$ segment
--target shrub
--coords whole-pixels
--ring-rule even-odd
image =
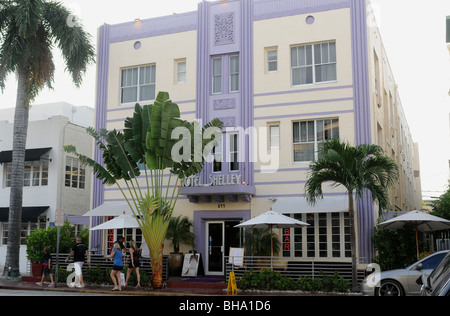
[[[26,248],[27,257],[30,261],[35,262],[42,262],[44,255],[44,251],[43,251],[46,246],[50,246],[50,253],[56,253],[57,237],[57,227],[50,227],[46,229],[41,229],[37,230],[26,236],[26,242],[27,250]],[[60,230],[60,246],[59,253],[69,253],[75,242],[74,228],[70,225],[69,221],[66,221]]]
[[[346,280],[336,272],[331,277],[321,272],[321,276],[319,278],[299,277],[296,281],[290,277],[284,276],[281,273],[268,270],[263,270],[256,272],[251,270],[243,274],[238,280],[238,288],[242,290],[248,290],[252,289],[259,290],[264,290],[293,291],[297,290],[309,292],[315,292],[319,291],[328,292],[348,292],[350,285],[350,281]]]

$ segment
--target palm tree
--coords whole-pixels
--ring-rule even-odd
[[[12,178],[10,196],[10,207],[8,229],[7,255],[5,264],[4,275],[10,267],[12,272],[18,276],[19,265],[20,229],[21,221],[25,151],[30,103],[45,86],[51,89],[55,70],[53,60],[52,49],[55,44],[61,51],[64,58],[67,70],[70,74],[74,83],[78,88],[81,84],[82,78],[88,65],[94,61],[95,51],[90,42],[90,36],[80,27],[70,27],[67,23],[68,17],[73,15],[59,3],[42,0],[5,0],[0,2],[0,89],[4,89],[7,76],[11,73],[16,73],[18,83],[15,113],[13,139]]]
[[[352,289],[357,289],[356,240],[354,217],[354,195],[361,198],[366,190],[370,191],[374,201],[378,201],[380,212],[387,209],[389,204],[388,192],[388,188],[398,181],[398,168],[395,162],[391,159],[383,155],[383,150],[380,146],[374,145],[363,144],[356,147],[351,146],[346,142],[341,142],[337,139],[331,139],[323,143],[323,147],[319,152],[318,159],[310,165],[311,169],[305,187],[307,199],[311,204],[315,203],[317,198],[323,198],[322,185],[325,182],[332,182],[333,187],[343,186],[347,189],[349,204],[349,220],[352,262]]]
[[[180,244],[184,243],[187,245],[194,246],[194,242],[195,236],[193,232],[192,233],[190,229],[193,225],[192,221],[187,217],[177,216],[179,217],[172,217],[170,220],[167,233],[166,238],[172,241],[172,244],[174,248],[174,253],[179,253],[180,248]]]
[[[93,167],[94,173],[106,185],[117,185],[137,220],[149,248],[152,268],[152,284],[154,288],[162,288],[163,246],[170,220],[185,178],[201,172],[204,166],[205,158],[217,143],[217,137],[221,137],[221,130],[222,122],[216,118],[202,128],[195,122],[191,123],[180,119],[180,111],[178,105],[171,101],[167,92],[159,92],[155,100],[154,104],[141,106],[136,103],[133,115],[125,120],[123,132],[102,130],[98,131],[88,127],[88,133],[94,137],[98,148],[102,151],[104,167],[90,158],[77,153],[75,146],[65,146],[65,150],[75,154],[83,162]],[[141,171],[145,173],[145,184],[138,181]],[[183,135],[182,139],[178,139],[178,135]]]

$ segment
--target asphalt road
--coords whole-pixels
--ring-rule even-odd
[[[80,292],[50,291],[39,291],[27,290],[23,290],[17,289],[19,290],[0,289],[0,296],[110,296],[107,294],[103,294]]]

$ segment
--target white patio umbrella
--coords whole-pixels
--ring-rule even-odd
[[[383,222],[377,225],[382,228],[397,230],[407,225],[414,227],[416,231],[416,238],[417,258],[419,258],[418,233],[418,231],[426,232],[450,229],[450,221],[439,217],[428,214],[424,212],[415,210],[402,215]]]
[[[116,229],[135,228],[139,228],[139,225],[136,218],[132,215],[128,215],[124,213],[124,214],[121,215],[113,219],[103,223],[90,229],[91,231],[94,230],[101,230]]]
[[[125,203],[105,203],[89,211],[82,216],[119,216],[123,214],[125,211],[125,214],[132,214],[132,212],[128,204],[129,203],[123,202]]]
[[[281,214],[277,212],[271,210],[249,220],[235,226],[235,227],[248,228],[265,228],[269,227],[271,232],[271,267],[272,269],[273,246],[273,242],[272,238],[273,234],[273,228],[287,228],[308,226],[309,224],[292,218]]]

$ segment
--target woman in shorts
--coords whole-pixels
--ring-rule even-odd
[[[123,263],[122,256],[122,252],[119,244],[115,242],[113,250],[111,251],[110,258],[113,259],[113,267],[110,276],[114,284],[114,289],[113,287],[112,291],[121,291],[121,279],[120,275],[124,265]]]
[[[130,256],[130,261],[128,266],[127,275],[126,279],[125,286],[128,286],[128,282],[132,271],[134,269],[136,273],[137,279],[137,284],[136,289],[140,289],[141,288],[140,281],[140,274],[139,270],[140,264],[139,258],[141,257],[141,253],[139,248],[138,248],[136,243],[133,239],[130,242],[130,248],[128,249]]]

